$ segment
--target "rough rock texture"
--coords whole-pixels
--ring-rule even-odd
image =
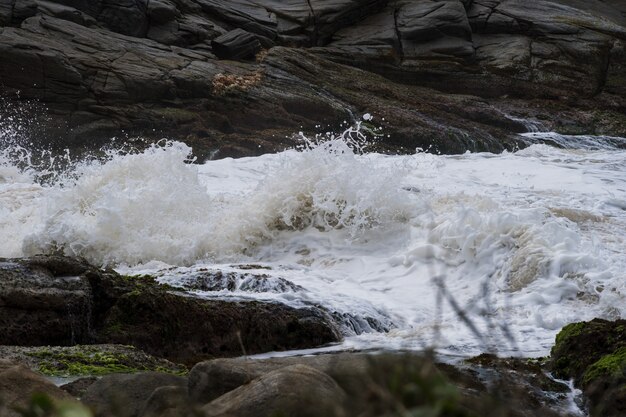
[[[35,393],[45,394],[54,399],[63,400],[70,400],[71,396],[38,374],[35,373],[24,366],[0,359],[0,415],[8,417],[14,417],[21,416],[15,410],[15,408],[25,408]]]
[[[92,384],[81,398],[82,403],[88,406],[93,410],[96,417],[138,417],[149,399],[155,390],[161,387],[183,387],[187,384],[185,378],[171,375],[153,372],[148,372],[129,375],[123,374],[106,376]]]
[[[89,336],[90,321],[85,318],[90,314],[91,294],[88,279],[79,275],[83,272],[71,265],[49,264],[38,262],[39,258],[35,258],[30,261],[14,260],[0,260],[0,333],[0,343],[7,345],[40,345],[44,344],[65,345],[76,343],[86,340]]]
[[[241,417],[269,417],[279,415],[287,417],[310,417],[339,415],[345,399],[345,393],[331,377],[313,368],[303,365],[291,365],[265,374],[245,385],[225,394],[203,407],[204,415],[213,417],[234,415]]]
[[[545,128],[567,133],[626,135],[626,4],[619,0],[483,0],[471,1],[449,0],[162,0],[1,0],[0,9],[0,96],[19,112],[28,107],[30,136],[41,142],[80,151],[97,149],[112,136],[141,135],[152,141],[165,136],[189,142],[201,157],[249,155],[278,150],[296,143],[293,134],[301,130],[311,133],[317,125],[336,131],[342,121],[353,121],[367,111],[386,121],[383,127],[390,137],[381,139],[376,150],[412,152],[418,146],[446,152],[511,149],[520,143],[516,135],[526,127],[514,118],[532,118]],[[250,58],[260,45],[270,52],[258,54],[258,62],[220,60],[215,57]],[[41,106],[20,106],[21,101],[37,99]]]
[[[184,374],[189,370],[183,366],[175,364],[161,358],[157,358],[131,346],[105,345],[46,346],[38,347],[8,346],[0,345],[0,357],[26,366],[33,370],[48,376],[66,377],[103,375],[113,373],[127,373],[143,371],[156,371],[177,374]]]
[[[296,309],[280,304],[258,302],[204,301],[191,297],[155,290],[145,290],[124,294],[110,310],[103,322],[103,327],[98,338],[109,342],[136,346],[154,355],[191,365],[206,357],[232,356],[253,353],[299,349],[327,344],[339,340],[340,336],[321,311],[313,309]]]
[[[191,364],[206,358],[279,350],[308,348],[338,341],[341,337],[331,317],[325,312],[314,307],[298,309],[277,303],[220,301],[196,298],[182,291],[158,284],[150,277],[125,277],[111,271],[102,271],[80,260],[58,256],[37,256],[23,259],[0,259],[0,345],[59,345],[109,343],[132,345],[148,353],[180,363]]]
[[[626,412],[626,320],[609,321],[601,319],[595,319],[588,322],[573,323],[565,326],[557,336],[555,344],[551,352],[551,357],[549,365],[553,373],[562,379],[574,379],[576,386],[581,387],[589,401],[591,415],[595,417],[614,417],[623,416]]]

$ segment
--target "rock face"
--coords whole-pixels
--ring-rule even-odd
[[[376,150],[412,152],[416,147],[433,145],[438,151],[500,150],[520,144],[516,134],[525,129],[514,117],[541,120],[545,128],[570,133],[626,135],[626,6],[620,0],[498,0],[286,0],[148,0],[1,0],[0,5],[0,95],[17,114],[27,108],[31,138],[61,147],[97,149],[112,136],[141,135],[150,140],[167,136],[188,142],[200,155],[237,156],[278,150],[294,144],[293,134],[301,130],[336,129],[342,121],[353,121],[366,111],[386,120],[385,131],[391,137],[381,140]],[[21,106],[22,101],[36,99],[40,105]],[[260,47],[266,49],[256,62],[251,60]],[[228,89],[222,88],[224,80],[232,79]]]
[[[282,304],[255,302],[234,302],[198,299],[182,291],[159,285],[151,277],[124,277],[112,271],[101,271],[82,261],[58,256],[37,256],[32,258],[0,260],[0,345],[62,345],[102,343],[114,343],[132,345],[142,349],[148,353],[180,363],[192,364],[204,358],[270,351],[313,347],[340,340],[340,336],[329,315],[317,308],[295,309]]]

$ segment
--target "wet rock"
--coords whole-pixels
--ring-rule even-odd
[[[369,365],[368,355],[356,353],[340,353],[334,354],[309,356],[301,357],[272,358],[259,360],[241,358],[225,359],[217,359],[198,363],[191,370],[188,377],[189,384],[188,388],[190,397],[194,402],[204,404],[209,402],[222,395],[266,374],[288,366],[303,365],[310,367],[327,374],[334,378],[339,379],[347,375],[362,375],[367,369]]]
[[[624,3],[617,0],[460,1],[396,0],[291,0],[287,1],[155,0],[148,1],[120,0],[0,0],[0,94],[19,107],[23,100],[38,100],[42,108],[28,113],[30,136],[61,149],[98,150],[114,136],[144,136],[149,141],[171,136],[188,142],[202,158],[252,155],[281,150],[296,143],[294,132],[314,133],[316,125],[335,131],[344,120],[353,122],[366,111],[386,120],[385,132],[390,138],[380,138],[375,151],[413,153],[416,147],[448,153],[512,149],[523,144],[515,134],[524,129],[498,111],[505,107],[518,116],[541,114],[547,128],[566,133],[625,135],[626,88],[625,71],[626,14]],[[259,44],[270,50],[267,60],[232,62],[240,53],[252,58]],[[256,80],[249,88],[219,89],[224,78]],[[225,50],[224,61],[215,58]]]
[[[242,417],[267,417],[275,415],[306,417],[311,416],[336,415],[341,411],[346,395],[333,379],[321,372],[305,365],[292,365],[268,373],[216,399],[202,408],[205,416],[221,416],[234,415]]]
[[[341,337],[324,312],[312,308],[296,309],[285,305],[252,301],[238,302],[203,299],[151,289],[130,292],[120,297],[104,319],[99,339],[115,343],[133,345],[154,355],[167,358],[175,362],[193,364],[204,358],[306,348],[338,341]]]
[[[25,367],[5,360],[0,360],[0,415],[10,417],[17,417],[22,414],[15,412],[15,408],[26,408],[30,402],[33,395],[37,393],[46,395],[53,399],[62,400],[70,400],[71,396],[44,378]]]
[[[261,51],[261,44],[255,36],[241,29],[236,29],[212,40],[211,44],[215,55],[221,59],[225,59],[240,60],[254,58],[257,53]]]
[[[135,346],[150,354],[180,363],[192,364],[206,358],[270,351],[309,348],[338,341],[341,337],[331,316],[321,309],[314,307],[296,309],[280,303],[242,302],[202,299],[169,286],[157,284],[151,276],[128,277],[95,268],[80,260],[58,256],[39,256],[31,258],[1,260],[0,265],[0,343],[18,345],[64,345],[80,343],[122,344]],[[80,356],[81,352],[57,352],[61,355]],[[98,366],[97,363],[78,361],[84,366]],[[133,364],[115,362],[125,370]]]
[[[584,394],[589,399],[591,416],[614,417],[624,415],[626,401],[626,320],[609,321],[601,319],[595,319],[588,322],[573,323],[565,326],[557,336],[555,344],[551,352],[551,357],[549,365],[555,375],[565,379],[573,378],[576,385],[584,390]]]
[[[11,345],[65,345],[84,342],[89,339],[90,325],[91,290],[88,280],[80,274],[84,271],[84,266],[79,263],[66,262],[58,258],[45,259],[40,257],[27,260],[14,260],[4,259],[0,260],[0,330],[0,344]]]
[[[186,378],[167,374],[151,372],[128,375],[122,374],[105,376],[94,383],[89,387],[81,399],[82,402],[93,410],[96,417],[138,417],[155,390],[161,387],[186,387]]]
[[[580,385],[583,381],[583,377],[588,367],[598,361],[605,355],[610,354],[622,347],[626,347],[626,320],[609,321],[601,319],[594,319],[588,322],[580,322],[567,325],[558,334],[551,352],[549,367],[556,376],[563,379],[573,378],[576,384]]]

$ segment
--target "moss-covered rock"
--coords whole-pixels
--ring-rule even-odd
[[[626,415],[626,320],[608,321],[600,319],[595,319],[589,322],[574,323],[564,327],[556,337],[556,341],[549,364],[555,375],[566,379],[573,378],[576,385],[583,389],[585,395],[588,399],[590,412],[593,417],[620,417]]]
[[[551,357],[548,366],[555,376],[564,379],[573,379],[577,385],[581,384],[585,373],[588,367],[601,359],[604,355],[611,354],[621,347],[626,347],[626,320],[609,321],[601,319],[595,319],[588,322],[573,323],[565,326],[557,336],[554,346],[551,351]]]
[[[78,345],[70,347],[47,346],[38,347],[0,346],[0,356],[12,358],[11,360],[24,365],[47,376],[59,376],[63,377],[93,375],[103,375],[113,373],[132,373],[142,371],[155,371],[176,374],[187,374],[187,368],[182,365],[175,364],[164,359],[154,357],[131,346],[117,345]]]
[[[295,308],[279,303],[227,301],[195,297],[183,290],[159,283],[150,275],[128,276],[121,275],[112,270],[103,270],[87,264],[84,260],[59,256],[41,256],[31,258],[15,259],[0,259],[0,274],[4,278],[0,284],[0,344],[34,346],[90,344],[119,344],[136,346],[150,354],[190,365],[204,359],[276,350],[303,349],[338,341],[341,337],[330,314],[317,307]],[[74,352],[42,367],[45,373],[94,374],[114,372],[129,372],[136,368],[117,357],[93,353],[85,357]]]

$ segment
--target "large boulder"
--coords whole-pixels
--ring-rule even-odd
[[[338,341],[341,336],[325,313],[315,308],[296,309],[282,304],[250,301],[240,302],[213,300],[204,300],[182,294],[148,289],[138,292],[130,292],[120,297],[104,319],[98,338],[109,343],[129,344],[140,348],[151,354],[190,365],[208,357],[228,356],[297,349],[318,346]]]
[[[186,387],[186,379],[183,377],[154,372],[108,375],[90,385],[80,400],[92,409],[96,417],[138,417],[155,390],[162,387]]]
[[[225,394],[203,407],[204,415],[213,417],[234,415],[240,417],[267,417],[279,415],[287,417],[311,417],[339,415],[346,397],[344,392],[331,377],[319,371],[304,365],[292,365],[268,373],[252,381],[248,384]]]
[[[198,363],[193,367],[188,376],[188,389],[190,398],[193,402],[203,404],[211,401],[218,397],[268,373],[291,365],[304,365],[327,374],[336,379],[341,380],[350,375],[357,377],[364,375],[371,364],[370,355],[357,353],[339,353],[333,354],[298,357],[270,358],[259,360],[243,358],[217,359]]]
[[[21,415],[15,409],[27,409],[32,399],[34,394],[43,394],[55,400],[70,400],[71,396],[46,379],[22,365],[18,365],[4,360],[0,360],[0,415],[8,417],[17,417]]]

